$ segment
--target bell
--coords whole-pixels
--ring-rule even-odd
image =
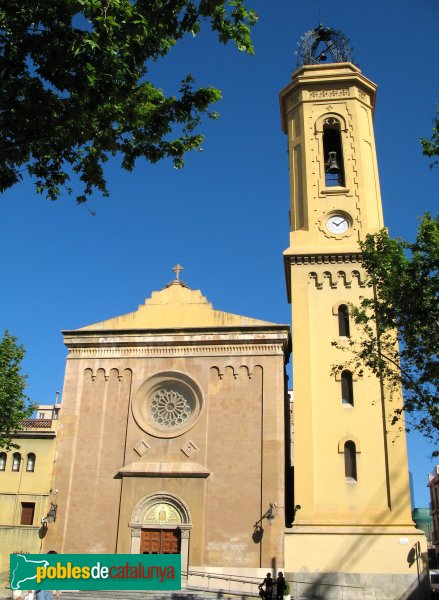
[[[336,160],[336,152],[331,150],[328,154],[328,161],[325,166],[326,166],[326,171],[330,174],[337,174],[339,171],[339,167]]]

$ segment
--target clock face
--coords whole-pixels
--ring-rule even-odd
[[[330,215],[326,222],[326,227],[331,233],[336,234],[342,234],[347,232],[350,227],[350,221],[347,215],[339,213]]]

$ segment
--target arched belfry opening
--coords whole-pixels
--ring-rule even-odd
[[[345,175],[343,159],[343,155],[341,133],[341,124],[336,118],[330,117],[323,122],[323,147],[325,175],[325,187],[345,186]]]

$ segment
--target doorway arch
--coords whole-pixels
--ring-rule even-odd
[[[164,491],[159,491],[142,498],[134,507],[129,524],[131,531],[131,554],[139,554],[141,551],[142,533],[153,530],[163,532],[166,536],[166,532],[174,531],[178,532],[180,544],[179,551],[181,558],[181,562],[182,578],[185,579],[189,564],[189,545],[190,531],[192,527],[192,518],[187,504],[180,498],[174,495]]]

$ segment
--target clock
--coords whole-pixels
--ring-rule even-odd
[[[331,233],[336,234],[343,234],[347,232],[351,226],[351,221],[347,214],[340,213],[333,213],[327,218],[326,223],[326,227]]]

